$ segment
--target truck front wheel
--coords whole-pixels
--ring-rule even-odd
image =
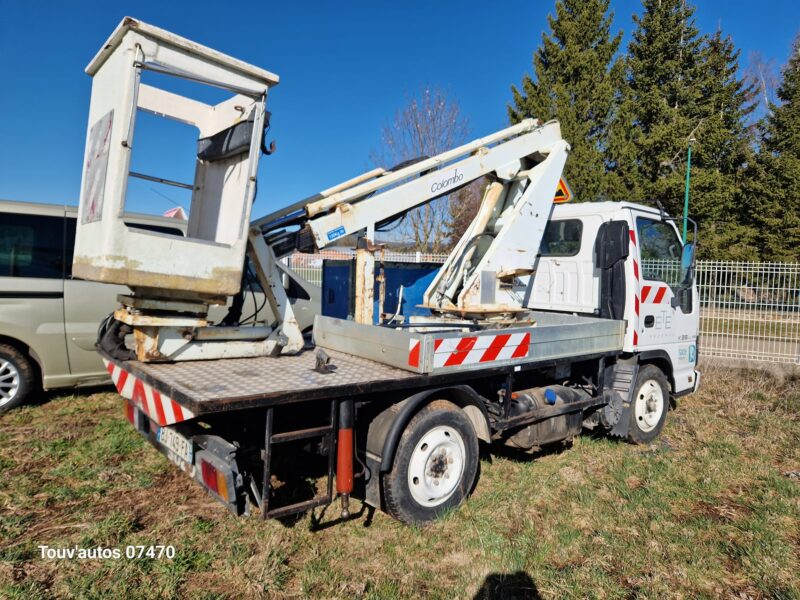
[[[460,505],[469,494],[476,479],[479,458],[477,437],[472,425],[464,413],[454,404],[445,400],[435,400],[420,410],[411,420],[401,436],[394,459],[392,470],[383,477],[383,485],[386,511],[392,516],[405,523],[418,524],[431,521],[449,509]]]
[[[630,412],[630,420],[628,432],[628,438],[631,442],[639,444],[647,444],[657,437],[663,428],[666,418],[669,405],[669,384],[663,372],[657,366],[648,364],[640,367],[636,381],[636,387]]]

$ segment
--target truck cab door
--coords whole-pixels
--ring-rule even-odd
[[[694,269],[682,268],[683,245],[674,224],[649,213],[634,213],[634,226],[640,273],[637,296],[639,311],[637,331],[639,354],[668,357],[672,365],[675,387],[674,392],[681,392],[694,387],[699,321],[699,300],[694,279]]]

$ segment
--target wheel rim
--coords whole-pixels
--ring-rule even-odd
[[[650,432],[657,426],[661,419],[664,409],[664,395],[661,385],[655,380],[646,380],[639,389],[635,404],[635,416],[637,420],[638,426],[643,432]]]
[[[461,434],[450,426],[437,426],[426,433],[418,442],[411,456],[408,472],[408,485],[412,496],[421,506],[430,507],[440,505],[454,494],[463,476],[465,461],[465,445]]]
[[[16,396],[18,392],[20,383],[20,375],[18,370],[14,364],[6,360],[0,359],[0,407],[12,401]]]

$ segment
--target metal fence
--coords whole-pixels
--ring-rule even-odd
[[[284,263],[291,267],[296,273],[311,283],[321,286],[322,282],[322,266],[323,260],[352,260],[355,256],[354,252],[338,251],[326,251],[316,254],[294,254],[283,259]],[[447,259],[448,254],[440,254],[416,252],[393,252],[385,251],[382,256],[384,261],[419,263],[429,262],[436,263],[442,263]]]
[[[698,264],[698,289],[701,305],[701,353],[710,356],[782,363],[800,364],[800,263],[766,263],[719,261],[703,261]]]
[[[703,356],[779,363],[800,364],[800,263],[771,263],[720,261],[698,261],[696,272],[701,314],[701,331],[700,352]],[[348,260],[353,258],[353,252],[326,251],[319,254],[295,254],[283,260],[302,277],[319,286],[322,282],[322,262],[326,259]],[[384,260],[402,262],[444,262],[447,254],[384,252]],[[660,264],[648,260],[649,266],[655,271],[664,272],[664,281],[676,281],[679,265],[673,262]]]

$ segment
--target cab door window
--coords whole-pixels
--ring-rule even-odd
[[[636,223],[641,259],[642,278],[646,280],[663,282],[669,285],[674,290],[680,286],[682,244],[674,228],[667,222],[637,216]]]

